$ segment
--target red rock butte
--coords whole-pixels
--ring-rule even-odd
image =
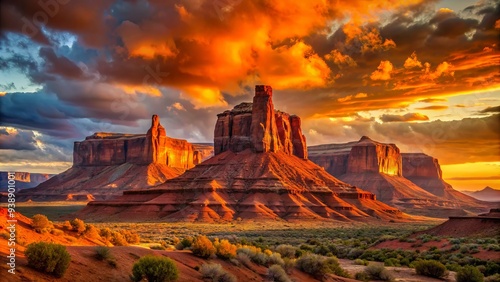
[[[243,103],[218,115],[214,133],[215,155],[181,175],[151,189],[125,191],[122,196],[111,200],[91,202],[76,215],[87,220],[102,221],[229,221],[237,219],[279,219],[292,220],[314,219],[361,220],[379,219],[404,221],[415,219],[395,208],[376,200],[375,195],[338,180],[323,169],[307,159],[306,141],[301,131],[300,117],[274,110],[271,87],[258,85],[256,89],[253,103]]]
[[[488,209],[489,205],[455,190],[442,179],[442,172],[437,159],[421,153],[401,153],[398,147],[394,144],[387,144],[378,142],[364,136],[358,141],[341,144],[328,144],[309,147],[310,159],[330,173],[341,180],[371,192],[377,195],[377,199],[406,211],[436,217],[447,217],[451,215],[465,215],[471,212],[482,212]]]
[[[197,146],[190,143],[185,140],[168,137],[164,128],[161,124],[157,115],[153,115],[151,127],[146,134],[128,134],[99,132],[87,137],[83,141],[74,143],[73,160],[73,166],[66,171],[49,179],[32,189],[22,191],[18,195],[18,201],[32,200],[37,201],[106,199],[120,195],[124,190],[135,189],[143,189],[160,184],[183,173],[186,169],[190,169],[207,157],[207,151],[202,145],[198,151]]]

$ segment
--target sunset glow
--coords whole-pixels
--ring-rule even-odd
[[[477,190],[489,186],[500,189],[500,55],[498,42],[500,5],[497,1],[422,1],[362,0],[340,1],[317,0],[307,1],[223,1],[225,5],[214,5],[212,1],[160,1],[154,0],[122,1],[107,0],[103,1],[66,1],[41,25],[34,18],[35,13],[45,10],[33,1],[1,1],[0,32],[0,170],[58,173],[71,166],[73,144],[96,132],[145,133],[149,127],[151,114],[158,114],[169,136],[186,139],[192,142],[212,142],[217,114],[244,101],[251,101],[255,84],[264,84],[273,86],[275,108],[300,116],[308,145],[350,142],[365,135],[381,142],[395,143],[404,152],[422,152],[439,159],[446,180],[459,190]]]

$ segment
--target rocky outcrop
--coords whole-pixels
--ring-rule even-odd
[[[403,176],[425,190],[435,195],[447,200],[458,201],[463,205],[472,206],[481,206],[485,204],[472,197],[454,189],[451,185],[443,180],[442,175],[442,171],[438,159],[435,158],[422,153],[402,153],[403,167]]]
[[[241,103],[232,110],[218,115],[214,133],[215,155],[211,158],[184,173],[180,176],[169,180],[153,189],[124,192],[122,196],[109,201],[93,201],[77,214],[79,218],[95,220],[107,220],[120,221],[132,219],[138,221],[150,220],[173,221],[229,221],[237,219],[282,219],[286,220],[305,219],[332,219],[345,221],[386,220],[405,221],[413,218],[395,208],[376,200],[375,195],[340,181],[312,162],[307,159],[307,150],[305,140],[300,129],[300,118],[274,110],[272,102],[272,91],[270,86],[257,86],[253,104]]]
[[[166,132],[159,122],[158,115],[152,116],[152,125],[146,135],[142,134],[128,134],[106,133],[100,132],[88,137],[83,141],[74,143],[73,166],[101,166],[120,165],[126,163],[142,165],[147,165],[153,163],[165,165],[178,168],[187,169],[191,168],[198,163],[200,159],[195,158],[196,151],[193,145],[185,140],[172,138],[166,136]]]
[[[347,166],[346,173],[382,173],[388,175],[402,176],[402,166],[401,155],[398,147],[394,144],[386,144],[377,142],[370,139],[369,137],[363,136],[351,149],[347,162]]]
[[[151,127],[146,134],[128,134],[99,132],[85,138],[86,140],[74,143],[73,166],[69,169],[34,188],[19,194],[16,200],[21,201],[29,200],[38,201],[67,200],[81,200],[108,199],[121,194],[124,190],[137,189],[145,189],[162,183],[181,174],[187,169],[193,168],[197,164],[203,161],[211,151],[210,147],[198,145],[203,150],[197,151],[194,145],[184,140],[167,137],[165,128],[161,125],[157,115],[153,115]]]
[[[49,179],[54,175],[52,174],[33,173],[27,172],[14,172],[14,179],[16,183],[15,185],[16,189],[27,189],[32,188]],[[8,187],[8,172],[0,172],[0,191],[7,191]]]
[[[232,109],[219,114],[214,131],[214,151],[215,155],[219,154],[226,151],[239,152],[249,149],[256,153],[271,152],[283,152],[303,159],[307,159],[307,150],[306,141],[301,129],[301,122],[299,117],[275,110],[272,101],[272,89],[268,86],[257,86],[255,96],[252,103],[242,103],[236,106]]]
[[[455,190],[442,179],[442,173],[437,160],[424,154],[401,154],[398,147],[394,144],[386,144],[378,142],[364,136],[359,141],[340,144],[329,144],[309,147],[309,158],[330,173],[341,180],[371,192],[375,194],[379,200],[397,207],[409,212],[437,217],[446,217],[450,214],[465,213],[463,209],[473,210],[477,212],[485,210],[487,206]]]

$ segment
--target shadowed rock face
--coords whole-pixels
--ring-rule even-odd
[[[305,139],[302,134],[298,117],[274,110],[271,86],[257,86],[253,103],[241,103],[231,110],[218,115],[214,133],[215,155],[211,158],[184,173],[180,176],[169,180],[153,189],[138,191],[125,191],[121,197],[107,201],[93,201],[77,215],[81,218],[95,220],[122,220],[209,221],[230,221],[238,218],[247,219],[283,219],[288,220],[301,219],[333,219],[346,221],[353,220],[361,221],[375,219],[410,221],[412,217],[388,205],[376,200],[375,195],[338,180],[323,169],[307,159],[307,149]]]
[[[385,144],[374,141],[364,135],[357,144],[353,146],[348,156],[346,173],[362,173],[369,172],[400,176],[402,175],[402,164],[400,150],[395,144]]]
[[[242,103],[236,106],[232,110],[219,113],[214,132],[214,151],[216,155],[226,151],[239,152],[249,149],[256,153],[271,152],[282,152],[302,158],[307,160],[307,152],[306,141],[301,129],[301,121],[299,117],[275,110],[272,101],[272,87],[260,85],[256,87],[253,103]]]

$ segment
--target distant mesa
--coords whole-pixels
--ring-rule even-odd
[[[255,96],[252,103],[241,103],[231,110],[219,113],[214,132],[214,156],[179,176],[169,180],[153,189],[125,191],[122,196],[111,200],[91,202],[76,215],[81,218],[99,221],[106,220],[122,221],[126,220],[145,221],[229,221],[239,219],[301,220],[306,219],[332,219],[346,221],[354,220],[359,221],[377,219],[401,221],[410,220],[414,218],[384,203],[377,201],[375,195],[340,181],[312,162],[308,160],[306,141],[302,133],[300,118],[274,109],[272,101],[272,90],[270,86],[257,85],[255,89]]]
[[[394,144],[387,144],[378,142],[364,136],[358,141],[341,144],[332,144],[313,146],[309,147],[309,159],[321,166],[330,173],[341,180],[371,192],[375,194],[379,200],[408,212],[436,217],[447,217],[451,215],[466,215],[470,212],[483,212],[491,206],[486,203],[481,202],[454,189],[442,179],[442,172],[437,159],[421,153],[401,153],[398,147]]]
[[[15,184],[16,189],[27,189],[35,187],[41,183],[51,178],[54,174],[33,173],[27,172],[14,172],[14,176]],[[0,172],[0,192],[5,192],[8,188],[8,172]]]
[[[87,201],[95,199],[107,199],[121,194],[123,190],[138,189],[145,189],[162,183],[169,179],[177,176],[204,160],[212,152],[203,145],[197,151],[197,146],[184,140],[168,137],[164,128],[160,123],[158,115],[153,115],[151,127],[146,134],[128,134],[99,132],[87,137],[82,141],[74,143],[73,160],[73,166],[69,169],[32,189],[21,192],[18,196],[18,201],[24,201],[31,200],[35,201],[76,200]]]

